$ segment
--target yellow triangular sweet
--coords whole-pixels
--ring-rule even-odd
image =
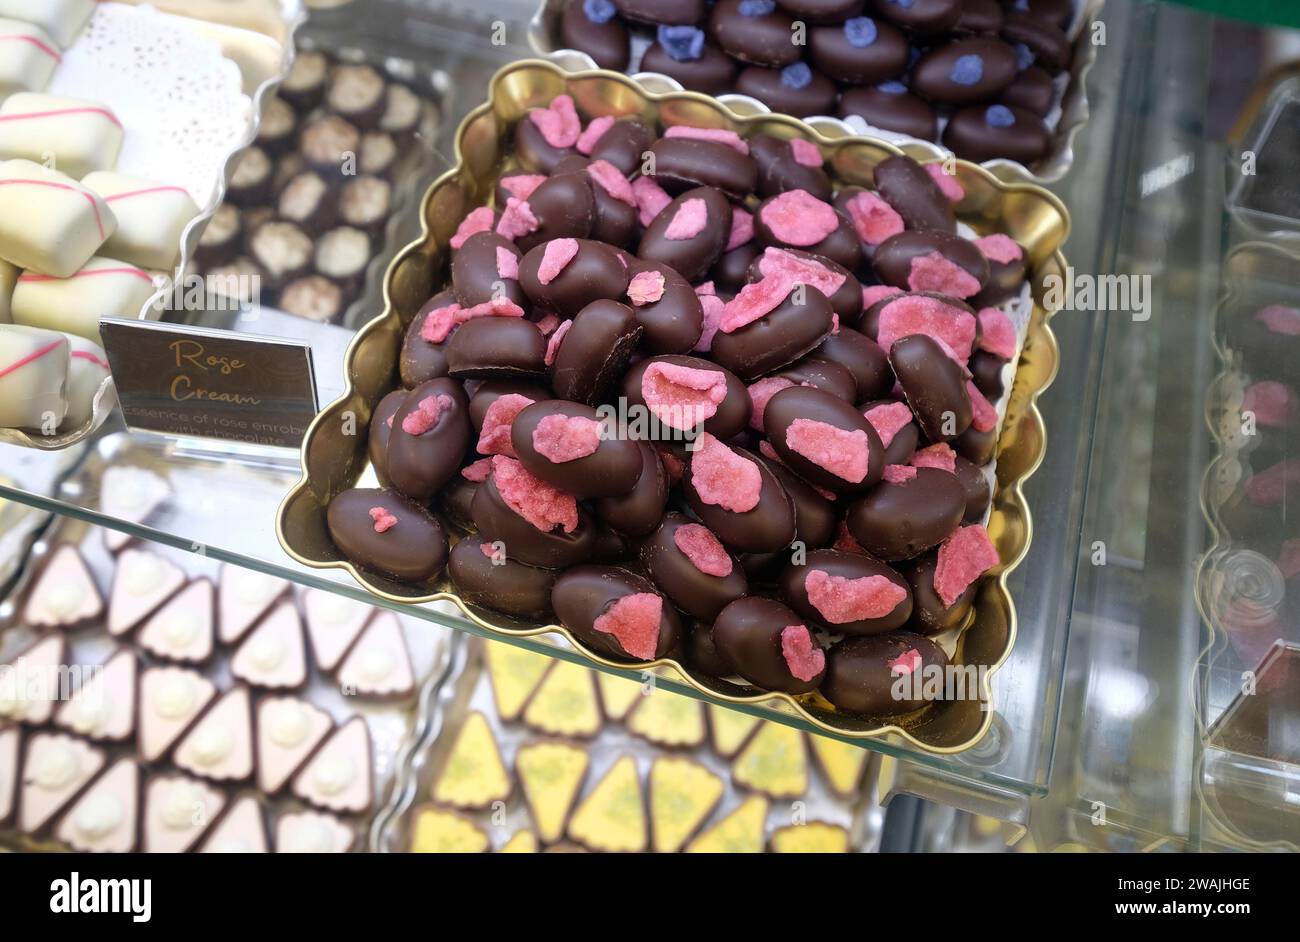
[[[641,683],[621,677],[600,672],[597,677],[603,709],[608,720],[621,722],[642,694],[643,690]]]
[[[768,804],[767,800],[759,796],[751,796],[724,818],[708,829],[688,845],[686,853],[762,853],[763,843]]]
[[[725,791],[724,781],[700,763],[688,758],[660,756],[653,761],[649,776],[652,846],[656,852],[669,853],[677,852],[717,806]]]
[[[712,746],[721,757],[730,759],[736,754],[761,720],[756,717],[714,704],[709,704],[708,712]]]
[[[645,811],[640,780],[633,756],[623,756],[610,769],[576,810],[569,823],[568,830],[569,837],[594,850],[632,852],[644,852],[647,843]]]
[[[813,751],[832,790],[841,797],[850,797],[857,794],[864,770],[871,753],[864,748],[813,734],[809,740]]]
[[[516,719],[546,672],[553,662],[551,658],[510,644],[498,642],[487,642],[485,646],[485,657],[498,714],[503,721],[512,721]]]
[[[415,853],[480,853],[489,850],[490,843],[486,833],[469,820],[452,811],[431,807],[424,807],[417,813],[410,850]]]
[[[433,785],[432,798],[439,803],[467,809],[485,809],[496,801],[504,801],[509,795],[511,787],[510,778],[502,760],[496,740],[485,715],[478,711],[470,713],[458,734],[439,776]]]
[[[565,822],[581,789],[588,767],[588,756],[586,750],[566,743],[552,742],[537,742],[521,746],[516,755],[515,766],[533,821],[543,842],[552,843],[560,839],[563,833]]]
[[[602,722],[592,670],[562,661],[556,663],[540,684],[524,711],[524,722],[542,732],[554,735],[590,737],[600,730]]]
[[[700,745],[705,741],[706,733],[703,705],[696,700],[677,694],[657,690],[638,703],[627,721],[627,727],[631,732],[657,744],[674,747],[692,747]]]
[[[499,853],[536,853],[540,850],[537,837],[533,832],[527,829],[522,829],[517,832],[499,849]]]
[[[793,798],[803,794],[807,787],[807,764],[802,732],[773,722],[765,722],[732,763],[733,777],[737,783],[761,792],[775,798]]]
[[[771,850],[776,853],[848,853],[849,834],[843,827],[823,822],[809,822],[803,825],[793,825],[781,828],[774,832],[771,839]]]

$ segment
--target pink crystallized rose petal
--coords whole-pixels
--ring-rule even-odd
[[[498,222],[496,232],[504,238],[514,240],[534,232],[539,228],[540,224],[527,201],[522,199],[512,196],[507,198],[507,205]]]
[[[904,484],[916,478],[917,474],[917,468],[906,465],[889,464],[883,470],[881,479],[887,483],[896,484]]]
[[[398,523],[397,518],[385,508],[381,506],[371,507],[368,513],[373,522],[373,528],[376,533],[385,533]]]
[[[1282,542],[1277,563],[1279,569],[1285,579],[1291,579],[1300,574],[1300,539],[1293,539]]]
[[[1263,307],[1255,316],[1267,329],[1275,333],[1291,336],[1300,336],[1300,309],[1278,304]]]
[[[661,272],[654,269],[640,272],[631,278],[627,292],[629,299],[634,307],[639,307],[659,301],[663,297],[666,281],[665,275]]]
[[[512,422],[523,409],[534,403],[533,399],[518,393],[510,393],[498,397],[490,404],[485,412],[476,449],[480,454],[517,457],[511,439]]]
[[[417,404],[417,408],[406,415],[402,422],[402,430],[411,435],[422,435],[434,427],[443,413],[453,407],[454,403],[450,396],[443,394],[433,396],[427,396]]]
[[[608,161],[595,160],[586,167],[587,172],[592,178],[610,197],[632,207],[637,205],[631,184],[620,170]]]
[[[559,324],[549,338],[544,357],[545,366],[552,366],[564,339],[572,325],[572,320],[568,319]]]
[[[692,523],[677,527],[673,535],[674,544],[688,559],[697,570],[706,575],[722,578],[729,576],[733,569],[733,561],[717,537],[706,526]]]
[[[767,403],[774,395],[784,389],[796,385],[787,378],[776,376],[762,378],[746,387],[752,404],[750,423],[751,427],[761,432],[764,428],[764,416]]]
[[[492,468],[492,463],[491,458],[486,457],[471,463],[461,470],[461,474],[465,479],[475,483],[480,483],[486,480],[490,476]]]
[[[946,606],[951,607],[973,582],[999,562],[997,551],[983,526],[975,524],[959,528],[940,545],[937,556],[933,582],[935,591]]]
[[[1005,360],[1011,360],[1016,354],[1016,330],[1009,317],[1001,310],[994,308],[984,308],[979,311],[977,316],[980,329],[978,348]]]
[[[773,275],[783,276],[792,286],[800,283],[815,288],[830,299],[846,282],[846,275],[835,271],[812,259],[799,257],[788,251],[777,247],[767,247],[759,261],[759,273],[764,276]]]
[[[524,310],[508,297],[494,297],[487,301],[469,308],[460,308],[455,315],[456,325],[478,317],[494,316],[503,317],[524,317]]]
[[[902,290],[888,285],[872,285],[863,287],[862,292],[864,309],[868,309],[882,300],[903,294]]]
[[[778,241],[801,248],[816,245],[826,238],[838,228],[839,218],[832,206],[802,190],[785,191],[770,199],[760,211],[763,222]]]
[[[701,434],[690,459],[691,483],[701,502],[738,513],[748,512],[758,505],[762,490],[762,477],[758,467],[754,462],[736,452],[708,432]]]
[[[914,648],[909,648],[897,657],[887,660],[886,664],[893,676],[904,676],[912,674],[923,666],[923,659],[920,653]]]
[[[971,401],[973,414],[972,427],[979,432],[988,432],[997,427],[997,413],[995,408],[973,382],[967,380],[967,391]]]
[[[738,207],[733,207],[731,226],[725,251],[729,252],[751,241],[754,234],[754,226],[752,214]]]
[[[540,284],[547,285],[560,275],[576,256],[579,249],[578,241],[573,238],[560,238],[549,241],[546,245],[538,270],[537,277]]]
[[[869,619],[879,619],[888,615],[907,598],[907,590],[883,575],[873,575],[851,579],[831,574],[823,570],[814,569],[805,574],[804,585],[810,603],[830,625],[838,625]]]
[[[562,149],[573,147],[577,142],[581,133],[581,122],[575,108],[572,97],[568,95],[558,95],[548,107],[534,109],[528,113],[528,117],[537,127],[546,143],[552,147]]]
[[[450,246],[454,249],[459,249],[471,236],[480,232],[491,230],[495,215],[493,210],[488,207],[479,207],[468,214],[460,223],[455,233],[449,241]]]
[[[641,660],[653,660],[659,645],[663,600],[656,593],[636,593],[614,600],[592,624],[596,631],[613,635],[626,653]]]
[[[850,198],[844,205],[856,233],[863,242],[873,246],[879,245],[887,239],[902,232],[905,227],[901,216],[887,203],[873,192],[862,191]]]
[[[518,264],[520,259],[515,253],[499,245],[496,249],[496,260],[498,277],[504,279],[512,279],[517,280],[519,276]]]
[[[1258,506],[1273,506],[1282,504],[1289,494],[1294,495],[1300,487],[1300,459],[1291,459],[1278,462],[1269,467],[1250,476],[1246,482],[1245,489],[1247,500],[1252,504]]]
[[[707,206],[703,199],[691,198],[686,200],[679,206],[664,233],[664,238],[670,241],[682,241],[691,239],[699,235],[707,226]]]
[[[875,406],[865,411],[864,416],[876,431],[884,447],[888,448],[899,431],[913,420],[912,410],[904,402],[891,402]]]
[[[650,177],[640,175],[632,183],[632,188],[639,214],[639,221],[644,226],[649,226],[653,221],[672,201],[672,197]]]
[[[642,375],[641,392],[647,408],[658,420],[673,428],[686,431],[713,417],[726,395],[726,375],[717,370],[701,369],[658,360],[648,365]]]
[[[812,681],[822,673],[825,667],[825,653],[815,642],[808,628],[803,625],[793,625],[782,628],[780,639],[783,659],[792,676],[801,681],[808,682]]]
[[[748,155],[750,151],[747,142],[734,132],[730,130],[698,128],[679,125],[667,128],[664,135],[667,138],[683,138],[708,141],[725,145],[744,155]]]
[[[457,316],[462,309],[459,304],[453,302],[430,311],[425,317],[421,325],[420,334],[421,338],[427,342],[436,344],[444,342],[452,330],[458,323]]]
[[[577,150],[584,155],[590,155],[594,150],[600,139],[615,124],[615,119],[611,116],[600,116],[593,119],[582,132],[576,142]]]
[[[601,438],[601,423],[586,417],[552,414],[546,416],[539,421],[532,434],[532,444],[537,453],[553,463],[565,463],[592,455],[598,450]]]
[[[927,254],[914,257],[911,262],[908,279],[908,284],[912,291],[931,291],[963,299],[977,294],[980,290],[979,280],[938,251],[933,251]]]
[[[1006,265],[1021,259],[1024,253],[1019,244],[1009,237],[1001,233],[996,233],[973,240],[984,256],[991,261]]]
[[[573,532],[578,526],[578,511],[575,497],[534,476],[518,460],[502,456],[493,456],[492,461],[492,480],[503,500],[511,510],[542,532],[550,532],[558,525],[567,533]]]
[[[944,345],[963,363],[969,359],[976,334],[976,320],[970,313],[936,298],[921,296],[905,296],[889,302],[880,311],[877,330],[877,343],[886,351],[890,350],[897,339],[914,334],[926,334]]]
[[[559,327],[561,322],[558,316],[550,312],[546,312],[540,319],[535,322],[539,330],[544,336],[548,337]]]
[[[1297,398],[1289,387],[1277,381],[1268,380],[1255,383],[1245,390],[1241,408],[1243,413],[1248,412],[1253,414],[1258,425],[1277,427],[1285,427],[1293,422],[1297,414]]]
[[[514,174],[501,178],[500,185],[510,196],[526,201],[541,184],[546,181],[547,177],[540,174]]]
[[[965,191],[954,175],[945,172],[943,164],[938,162],[934,162],[924,165],[924,168],[937,185],[946,198],[953,203],[960,203],[965,197]]]
[[[496,549],[492,543],[486,542],[481,542],[479,548],[481,553],[487,558],[495,560],[496,558]]]
[[[790,143],[793,159],[800,165],[813,168],[820,168],[823,164],[823,158],[817,146],[811,142],[800,138],[793,138]]]
[[[724,300],[712,294],[699,294],[703,315],[703,326],[700,339],[693,348],[693,352],[709,352],[714,338],[719,329],[725,308]]]
[[[731,300],[725,303],[718,328],[725,333],[731,333],[759,320],[780,306],[791,293],[793,286],[783,273],[763,276],[759,281],[746,284]]]
[[[916,468],[934,468],[947,471],[955,474],[955,453],[949,444],[940,442],[915,451],[909,463]]]
[[[785,445],[821,468],[850,483],[858,483],[864,480],[869,470],[870,445],[867,433],[861,429],[847,430],[819,421],[803,418],[795,418],[785,431]]]

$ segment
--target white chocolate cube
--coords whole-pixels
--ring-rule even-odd
[[[17,267],[0,259],[0,324],[11,323],[12,319],[10,314],[12,296],[18,274]]]
[[[54,40],[37,25],[13,19],[0,18],[0,102],[15,92],[30,91],[39,92],[45,90],[61,57],[60,51]]]
[[[101,198],[64,174],[25,160],[0,161],[0,258],[31,272],[63,278],[80,270],[116,229],[116,221],[112,212]]]
[[[67,410],[62,429],[69,430],[80,428],[90,420],[93,410],[93,400],[110,371],[105,352],[99,345],[74,334],[64,334],[70,345],[70,362],[65,394]]]
[[[117,230],[102,248],[102,254],[121,259],[143,268],[165,270],[174,269],[180,250],[180,239],[185,226],[198,215],[198,207],[184,188],[110,171],[97,171],[86,176],[81,183],[101,196],[112,210],[117,220]]]
[[[12,325],[0,325],[0,427],[36,429],[51,435],[66,416],[65,391],[70,363],[70,348],[67,338],[55,332]]]
[[[0,159],[25,159],[48,165],[52,157],[53,168],[78,180],[93,171],[115,169],[125,135],[121,123],[107,106],[93,101],[27,92],[10,95],[0,106]]]
[[[13,296],[12,311],[13,323],[76,334],[101,345],[99,319],[105,316],[137,318],[155,290],[151,274],[119,260],[97,256],[69,278],[59,279],[28,272],[20,274]]]
[[[52,37],[63,48],[70,46],[88,23],[95,9],[95,0],[0,0],[0,17],[12,18],[36,24]]]

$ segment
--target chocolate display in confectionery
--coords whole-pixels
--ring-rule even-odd
[[[635,117],[583,119],[565,94],[507,130],[515,146],[484,206],[467,211],[450,240],[450,276],[410,321],[394,371],[404,384],[381,401],[369,428],[368,454],[383,487],[346,489],[329,505],[328,528],[340,551],[361,569],[428,592],[446,567],[455,587],[469,604],[540,622],[556,620],[590,651],[623,664],[676,658],[709,675],[798,696],[816,691],[842,711],[874,716],[912,712],[920,701],[890,703],[890,681],[947,660],[929,637],[966,624],[981,577],[1000,564],[983,525],[992,492],[989,470],[1008,364],[1018,355],[1018,332],[1008,311],[1021,302],[1025,252],[1004,233],[977,234],[954,218],[964,194],[956,180],[899,156],[878,165],[874,188],[834,186],[818,147],[807,141],[684,126],[652,127]],[[744,27],[721,42],[760,61],[769,55],[766,33]],[[746,2],[714,6],[714,17],[730,16]],[[645,175],[638,148],[656,157]]]
[[[562,0],[557,40],[561,46],[588,53],[600,68],[659,73],[673,78],[688,90],[711,94],[738,93],[756,98],[777,112],[802,117],[821,115],[856,116],[874,128],[941,143],[961,157],[978,162],[1003,157],[1031,166],[1048,154],[1052,128],[1045,122],[1061,97],[1073,53],[1067,32],[1076,17],[1071,0],[1051,3],[1013,3],[1008,0],[894,0],[819,2],[804,0],[720,0],[716,3],[595,0]]]

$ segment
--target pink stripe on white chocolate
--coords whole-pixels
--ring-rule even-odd
[[[25,366],[42,358],[60,347],[65,341],[60,339],[5,367],[0,367],[0,378],[10,375]]]
[[[38,180],[22,178],[0,180],[0,185],[6,185],[23,184],[37,186],[41,186],[73,192],[83,196],[91,203],[97,226],[99,237],[103,240],[107,238],[97,200],[94,195],[89,192],[70,185],[52,181]]]
[[[7,34],[5,35],[0,35],[0,42],[7,41],[12,41],[25,42],[35,47],[50,57],[54,59],[56,63],[61,62],[61,56],[58,51],[35,36],[19,34]]]
[[[91,363],[107,371],[110,369],[109,364],[99,357],[88,351],[74,351],[70,353],[71,358],[83,360]]]
[[[188,191],[181,187],[172,185],[160,185],[158,186],[120,193],[104,197],[105,202],[109,203],[122,200],[163,192],[175,192],[188,195]]]
[[[39,119],[78,114],[96,114],[104,117],[121,130],[123,126],[114,114],[106,108],[93,106],[81,107],[20,114],[0,115],[0,122],[5,122],[32,119]]]
[[[139,278],[151,284],[153,280],[147,273],[140,269],[128,266],[97,269],[83,269],[64,279],[53,276],[33,273],[25,273],[17,279],[19,283],[58,281],[66,281],[84,277],[115,274],[128,275]]]

